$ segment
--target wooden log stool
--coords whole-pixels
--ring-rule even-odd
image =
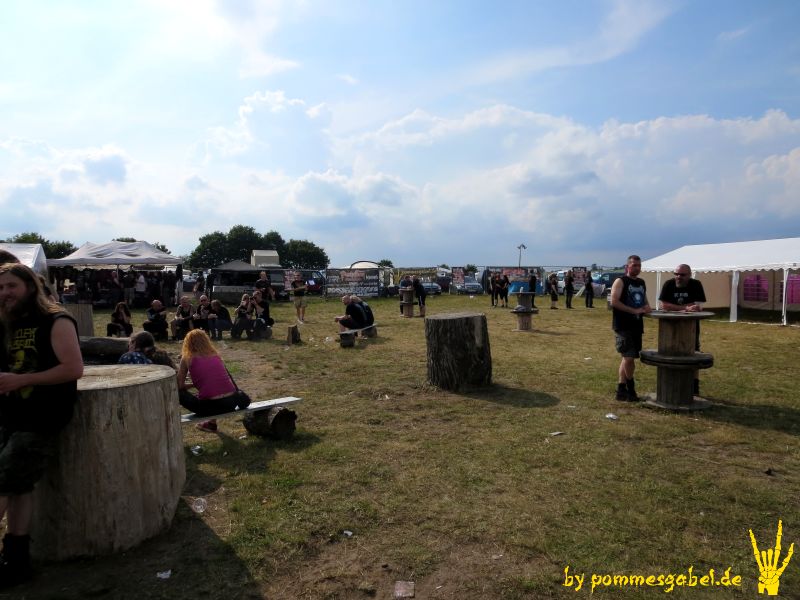
[[[517,317],[517,328],[513,331],[522,332],[528,332],[532,331],[532,315],[538,314],[538,309],[533,307],[533,300],[534,294],[530,292],[517,292],[518,304],[511,312]]]
[[[698,396],[694,396],[692,390],[695,370],[713,367],[713,355],[695,351],[698,322],[715,314],[707,311],[695,312],[676,312],[654,311],[645,316],[659,320],[658,350],[643,350],[640,355],[641,363],[657,367],[657,390],[655,394],[646,394],[644,402],[645,406],[677,411],[689,411],[706,409],[712,406],[711,402]]]
[[[35,490],[31,537],[37,541],[31,548],[38,558],[55,560],[108,554],[128,549],[168,529],[172,521],[185,480],[184,450],[182,441],[180,408],[175,373],[171,368],[157,365],[86,366],[83,378],[78,381],[78,399],[72,420],[60,434],[57,453]]]
[[[301,342],[301,339],[298,326],[296,325],[292,325],[288,327],[287,334],[287,345],[291,345],[296,344]]]
[[[414,292],[413,288],[402,288],[399,290],[401,298],[400,304],[401,308],[402,316],[408,318],[414,318]]]
[[[355,340],[359,333],[360,333],[362,337],[369,338],[373,338],[377,337],[377,324],[373,323],[372,325],[358,329],[350,329],[339,332],[340,342],[340,347],[353,347],[355,344]]]
[[[491,384],[492,364],[486,315],[478,313],[453,313],[433,315],[425,318],[425,329],[427,348],[427,373],[429,382],[443,389],[457,391],[465,384],[477,386]]]

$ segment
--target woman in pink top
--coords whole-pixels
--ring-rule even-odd
[[[207,416],[229,412],[246,407],[250,400],[241,406],[242,400],[237,392],[237,388],[230,376],[222,360],[204,330],[194,329],[187,333],[183,343],[181,359],[177,375],[180,405],[199,415]],[[200,423],[196,426],[203,431],[217,432],[216,420],[211,419]],[[187,391],[191,386],[197,389],[197,395]],[[191,379],[191,383],[186,383],[187,373]]]

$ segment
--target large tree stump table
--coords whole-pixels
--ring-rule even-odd
[[[533,307],[533,302],[534,292],[515,292],[519,303],[511,312],[515,314],[517,318],[517,328],[513,331],[522,332],[528,332],[532,331],[532,315],[538,314],[538,309]]]
[[[171,368],[157,365],[110,365],[106,366],[87,366],[83,377],[78,384],[79,395],[73,418],[60,435],[57,454],[36,488],[31,536],[35,541],[31,548],[39,558],[59,560],[82,556],[97,556],[125,550],[168,529],[173,518],[185,480],[184,454],[181,430],[181,419],[175,373]]]
[[[402,316],[408,318],[414,317],[414,289],[409,287],[410,288],[400,288],[399,292],[401,299],[400,304]]]
[[[715,315],[709,311],[692,312],[677,312],[653,311],[646,316],[657,320],[659,324],[658,350],[642,350],[640,357],[642,363],[657,367],[657,393],[645,395],[644,405],[652,407],[676,411],[686,411],[701,410],[712,406],[711,402],[693,394],[693,382],[695,370],[713,367],[713,355],[695,351],[697,328],[700,320]]]
[[[93,304],[89,303],[84,303],[72,304],[68,303],[63,305],[64,307],[76,321],[79,336],[90,337],[94,336]]]
[[[457,391],[464,385],[480,386],[491,384],[492,364],[486,315],[478,313],[453,313],[433,315],[425,318],[425,329],[427,348],[427,373],[429,382],[443,389]]]

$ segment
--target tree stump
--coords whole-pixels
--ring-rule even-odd
[[[243,418],[243,424],[246,430],[250,433],[257,436],[283,440],[289,440],[293,436],[295,429],[295,422],[297,418],[296,412],[281,406],[278,406],[267,409],[254,411],[246,414]]]
[[[78,335],[83,336],[90,337],[94,336],[93,309],[93,305],[81,303],[79,304],[63,304],[64,307],[77,322]]]
[[[86,367],[84,376],[78,383],[79,397],[72,420],[60,435],[57,453],[35,490],[31,536],[37,541],[31,548],[39,558],[56,560],[107,554],[127,549],[170,528],[185,480],[185,470],[177,387],[174,371],[168,367],[156,365],[110,365]]]
[[[425,329],[427,345],[427,372],[429,382],[443,389],[458,391],[464,384],[473,385],[487,385],[491,383],[492,364],[486,316],[478,313],[433,314],[425,319]]]
[[[414,318],[414,292],[413,288],[401,288],[399,291],[401,298],[400,307],[401,305],[401,313],[403,317],[410,318]]]
[[[287,334],[287,345],[297,344],[301,342],[301,339],[298,326],[297,325],[293,325],[288,327]]]
[[[129,338],[93,337],[80,337],[80,349],[85,362],[91,363],[98,362],[108,364],[115,364],[119,360],[120,356],[128,351]]]

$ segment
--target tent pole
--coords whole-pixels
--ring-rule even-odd
[[[730,315],[729,322],[736,322],[738,318],[738,295],[739,275],[739,271],[734,270],[732,274],[730,306]]]
[[[784,267],[783,272],[783,279],[782,302],[782,326],[788,326],[787,315],[787,301],[788,279],[789,269]]]
[[[659,307],[658,298],[660,296],[661,288],[661,271],[656,271],[656,286],[655,301],[657,309]]]

